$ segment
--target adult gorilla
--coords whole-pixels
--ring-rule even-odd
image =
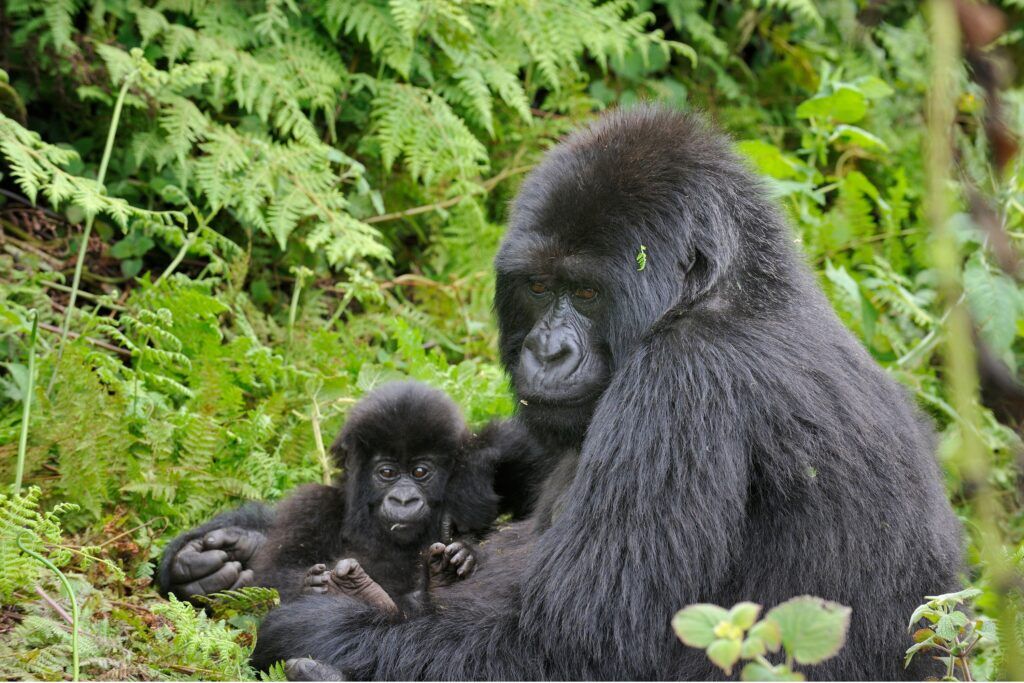
[[[261,667],[286,658],[312,657],[359,679],[699,679],[720,676],[702,653],[679,644],[668,625],[675,610],[692,603],[754,601],[770,606],[800,593],[819,595],[854,607],[848,643],[840,655],[809,672],[811,677],[853,679],[922,678],[922,669],[902,670],[906,620],[922,596],[956,589],[960,557],[960,532],[943,492],[928,430],[906,396],[840,324],[793,247],[793,238],[755,180],[732,155],[728,142],[691,116],[652,106],[612,114],[557,146],[525,182],[513,208],[509,231],[496,261],[501,350],[526,419],[565,453],[549,477],[532,520],[497,532],[485,544],[481,569],[467,581],[437,592],[438,610],[401,622],[347,598],[305,597],[270,614],[260,631],[254,661]],[[646,268],[634,261],[641,244],[646,246]]]

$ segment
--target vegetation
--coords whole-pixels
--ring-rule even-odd
[[[796,237],[845,323],[935,421],[948,490],[971,540],[963,594],[934,597],[911,624],[920,645],[909,656],[947,656],[951,675],[1022,677],[1022,508],[1019,491],[1020,399],[990,380],[1017,376],[1024,359],[1024,307],[1016,255],[1024,234],[1024,165],[1007,130],[1024,131],[1024,85],[998,80],[1024,52],[1024,2],[1001,0],[1001,9],[943,3],[783,0],[325,0],[189,0],[8,0],[0,14],[0,475],[14,485],[0,495],[0,678],[245,679],[256,618],[274,598],[252,589],[218,598],[208,614],[157,596],[151,585],[153,561],[171,535],[245,499],[276,499],[300,482],[325,480],[333,474],[324,450],[355,399],[382,380],[413,376],[446,390],[477,423],[515,408],[496,356],[491,262],[516,183],[556,138],[603,108],[653,98],[706,111],[729,131],[791,217]],[[757,610],[716,648],[724,661],[755,660],[780,645],[796,664],[807,661],[785,639],[748,646]],[[982,343],[984,402],[978,402],[971,324]],[[971,619],[951,616],[965,600],[973,610]]]

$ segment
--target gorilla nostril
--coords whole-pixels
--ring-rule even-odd
[[[389,501],[394,504],[401,507],[412,507],[422,502],[422,497],[414,493],[406,494],[400,493],[396,494],[394,493],[388,496]]]

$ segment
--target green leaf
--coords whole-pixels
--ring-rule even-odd
[[[865,95],[859,91],[846,86],[840,86],[836,91],[830,94],[817,96],[800,104],[796,111],[796,115],[801,118],[810,118],[815,117],[828,118],[839,123],[854,123],[860,120],[867,114],[867,104]]]
[[[873,150],[878,151],[889,151],[889,147],[882,139],[871,133],[861,128],[845,124],[838,125],[828,139],[831,142],[841,142],[849,145],[853,145],[869,151]]]
[[[726,675],[730,675],[733,666],[739,659],[741,647],[741,642],[737,640],[727,639],[719,639],[711,643],[707,650],[707,655],[711,661],[724,671]]]
[[[782,636],[782,642],[786,652],[800,664],[816,664],[826,660],[838,653],[845,641],[850,619],[851,608],[811,596],[799,596],[779,605],[771,610],[765,617],[778,623]]]
[[[760,605],[750,602],[742,602],[737,604],[729,610],[728,617],[730,622],[745,631],[751,627],[756,621],[761,609]]]
[[[762,140],[745,140],[737,143],[736,147],[738,151],[749,159],[760,173],[782,180],[794,178],[798,175],[796,163],[789,158],[779,149],[774,145]]]
[[[676,613],[672,621],[672,626],[676,634],[683,643],[689,646],[702,649],[706,648],[715,640],[714,629],[720,622],[728,620],[728,613],[724,608],[709,604],[697,604],[691,605]]]
[[[805,677],[802,674],[792,671],[783,664],[771,667],[762,664],[758,662],[751,662],[746,665],[741,672],[740,677],[742,681],[804,681]]]
[[[1017,334],[1016,322],[1024,309],[1024,299],[1014,282],[1007,276],[988,267],[978,251],[968,260],[963,276],[966,295],[974,318],[982,337],[994,353],[1012,369],[1017,369],[1012,347]]]
[[[893,88],[879,77],[875,76],[866,76],[857,79],[850,84],[870,99],[878,99],[887,97],[895,93]]]
[[[770,652],[777,652],[781,646],[782,642],[782,637],[781,630],[777,622],[768,619],[764,619],[753,626],[750,630],[748,636],[760,640]]]

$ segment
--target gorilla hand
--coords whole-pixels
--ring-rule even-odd
[[[442,543],[434,543],[428,550],[427,563],[430,589],[450,585],[455,582],[466,578],[471,574],[477,565],[476,552],[472,546],[461,541],[456,541],[446,546]]]
[[[347,680],[341,671],[330,666],[309,658],[298,658],[285,661],[285,672],[287,680],[292,681],[343,681]]]
[[[247,565],[266,537],[260,532],[239,527],[225,527],[211,532],[202,537],[188,542],[176,554],[170,567],[171,592],[181,596],[203,595],[253,584],[255,577]]]

